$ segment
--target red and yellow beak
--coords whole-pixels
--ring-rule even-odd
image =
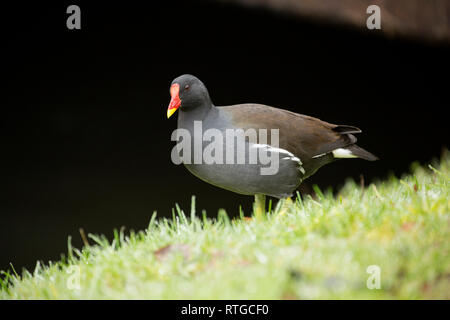
[[[179,97],[179,84],[175,83],[170,87],[171,100],[169,106],[167,110],[167,118],[170,118],[180,106],[181,104],[181,100]]]

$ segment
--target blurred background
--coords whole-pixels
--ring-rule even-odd
[[[175,203],[189,211],[191,195],[197,195],[197,212],[205,209],[210,217],[215,217],[219,208],[225,208],[230,216],[237,216],[241,204],[246,215],[250,214],[252,197],[242,196],[214,187],[197,179],[183,167],[172,164],[169,153],[174,145],[169,136],[176,127],[176,117],[167,120],[166,112],[169,101],[169,87],[173,78],[185,73],[194,74],[206,84],[215,105],[257,102],[317,117],[329,122],[359,126],[364,131],[358,136],[360,145],[383,159],[374,163],[357,160],[340,161],[323,168],[305,183],[304,193],[314,184],[337,191],[349,177],[358,180],[362,174],[366,184],[389,175],[407,173],[413,160],[425,163],[440,156],[442,148],[448,146],[449,131],[446,113],[449,106],[450,6],[448,1],[350,1],[239,0],[233,1],[176,1],[153,3],[65,1],[21,3],[2,7],[3,76],[2,113],[0,118],[1,142],[0,175],[0,269],[8,269],[11,262],[18,271],[25,267],[32,270],[37,261],[57,260],[67,249],[67,237],[71,234],[73,246],[81,247],[80,226],[88,233],[103,234],[111,238],[114,227],[141,230],[147,226],[153,211],[157,210],[159,217],[170,216]],[[66,9],[72,3],[81,7],[81,30],[68,30]],[[381,30],[368,30],[366,7],[377,3],[381,9]]]

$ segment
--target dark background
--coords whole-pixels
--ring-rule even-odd
[[[338,189],[349,176],[359,180],[360,173],[364,175],[366,183],[386,177],[390,172],[400,175],[407,172],[411,163],[417,160],[423,163],[440,156],[441,150],[448,142],[448,118],[445,112],[449,104],[448,83],[450,51],[448,45],[385,37],[380,31],[360,30],[264,10],[212,2],[184,1],[162,2],[158,5],[124,2],[117,4],[81,1],[59,3],[55,1],[2,7],[3,37],[3,84],[0,144],[1,148],[0,216],[0,269],[7,269],[11,261],[17,270],[34,267],[36,260],[58,259],[61,253],[67,251],[67,237],[72,234],[74,246],[82,246],[78,228],[83,227],[87,233],[105,234],[111,238],[113,228],[143,230],[147,225],[154,209],[160,217],[170,215],[175,202],[188,210],[191,195],[197,195],[197,210],[205,209],[212,218],[219,208],[225,208],[230,216],[236,216],[240,204],[249,215],[253,199],[213,187],[197,179],[181,166],[176,166],[170,161],[171,133],[176,127],[176,117],[165,119],[171,80],[184,72],[194,74],[206,84],[215,105],[258,102],[314,116],[333,123],[355,125],[363,129],[358,144],[378,155],[382,160],[374,163],[357,160],[340,161],[323,168],[306,183]],[[66,9],[71,3],[81,6],[82,30],[68,30]]]

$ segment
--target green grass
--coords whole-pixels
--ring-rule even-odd
[[[446,151],[439,163],[428,166],[413,165],[412,174],[399,179],[394,177],[362,189],[355,182],[349,181],[336,197],[330,192],[321,193],[316,187],[317,199],[307,197],[302,201],[298,198],[282,216],[277,208],[262,219],[231,219],[220,209],[216,220],[195,213],[195,200],[187,214],[177,206],[172,219],[157,219],[154,214],[147,230],[127,235],[122,232],[115,231],[112,243],[102,236],[89,235],[91,244],[80,250],[71,247],[69,238],[69,253],[62,261],[44,266],[39,262],[33,272],[24,271],[20,276],[13,270],[2,275],[0,299],[271,299],[311,299],[320,298],[343,299],[409,299],[450,298],[450,208],[449,188],[450,156]],[[366,269],[372,265],[379,265],[381,289],[367,289],[366,282],[369,276]],[[79,290],[76,287],[79,274]]]

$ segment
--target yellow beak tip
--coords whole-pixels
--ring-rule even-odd
[[[168,109],[167,112],[167,118],[169,118],[175,113],[177,109],[175,108],[171,109]]]

